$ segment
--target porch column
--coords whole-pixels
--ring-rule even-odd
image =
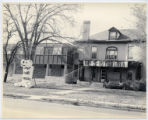
[[[85,67],[83,65],[82,67],[82,79],[84,82],[84,74],[85,76],[84,71]]]
[[[120,68],[120,82],[122,82],[122,68]]]
[[[78,79],[79,81],[80,69],[80,65],[78,63]]]
[[[64,64],[64,75],[65,83],[69,83],[67,81],[67,72],[68,74],[67,67],[68,61],[67,60],[68,50],[67,48],[66,55],[66,62]]]
[[[73,63],[72,71],[71,75],[72,74],[71,76],[73,80],[73,83],[77,83],[77,78],[75,76],[76,68],[75,70],[75,65]]]
[[[47,64],[46,67],[46,76],[48,76],[48,74],[49,64]]]
[[[51,76],[52,76],[51,73],[51,66],[52,65],[48,64],[48,75]]]
[[[65,81],[66,83],[67,73],[67,64],[65,64],[64,67],[64,75]]]

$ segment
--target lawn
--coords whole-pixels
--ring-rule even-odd
[[[12,94],[10,93],[17,94],[33,95],[46,96],[57,96],[65,98],[75,99],[83,101],[84,100],[91,101],[89,102],[93,101],[97,102],[97,101],[107,103],[125,104],[132,105],[137,105],[146,107],[146,92],[134,91],[127,90],[113,89],[107,89],[102,87],[82,86],[81,86],[77,84],[74,85],[64,84],[60,86],[57,86],[50,83],[44,80],[40,80],[38,81],[37,79],[37,86],[33,88],[30,89],[22,87],[16,87],[13,85],[14,81],[8,81],[8,82],[4,84],[4,88],[3,90],[4,94]]]

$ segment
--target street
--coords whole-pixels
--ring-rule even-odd
[[[110,109],[103,108],[99,108],[82,106],[77,106],[66,104],[60,104],[37,101],[27,100],[20,99],[16,99],[4,97],[3,99],[3,103],[2,114],[3,118],[146,118],[146,113],[142,112],[127,111]]]

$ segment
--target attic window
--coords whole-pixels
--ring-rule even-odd
[[[116,32],[110,32],[110,39],[116,39]]]
[[[118,39],[119,35],[119,33],[117,32],[109,32],[109,40],[114,40]]]

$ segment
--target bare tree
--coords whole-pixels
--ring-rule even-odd
[[[135,4],[134,7],[131,8],[132,13],[135,18],[136,18],[136,22],[134,23],[137,30],[140,34],[140,38],[141,36],[140,41],[146,41],[146,19],[147,21],[146,16],[146,4],[141,4],[143,3],[139,4]]]
[[[138,43],[135,44],[137,45],[133,48],[134,54],[132,55],[134,55],[136,59],[134,60],[137,60],[143,63],[143,67],[142,72],[143,76],[143,80],[146,81],[146,20],[147,22],[146,15],[146,4],[140,3],[142,4],[135,4],[134,7],[131,8],[132,13],[135,18],[136,18],[136,22],[134,23],[137,31],[138,31],[137,34],[137,38],[139,38]]]
[[[15,34],[15,31],[13,27],[10,22],[11,21],[7,19],[6,21],[5,19],[5,23],[6,25],[4,31],[6,35],[6,42],[3,47],[3,49],[6,65],[5,71],[4,82],[8,81],[7,80],[7,78],[9,70],[10,65],[13,61],[19,47],[20,47],[21,43],[21,41],[18,42],[11,47],[13,48],[11,48],[8,46],[10,38]],[[9,49],[8,51],[8,47],[10,49],[10,53],[8,53]]]
[[[22,4],[24,5],[18,4],[4,4],[4,7],[5,15],[12,20],[15,27],[17,31],[17,33],[22,43],[24,56],[25,59],[29,59],[33,60],[35,53],[37,45],[44,41],[48,40],[52,41],[56,41],[61,42],[62,38],[63,39],[69,40],[73,38],[72,37],[68,37],[61,34],[62,29],[59,27],[65,23],[69,23],[72,24],[74,23],[74,19],[72,16],[72,12],[76,12],[79,6],[80,5],[74,4],[38,4],[33,3],[29,4]]]

